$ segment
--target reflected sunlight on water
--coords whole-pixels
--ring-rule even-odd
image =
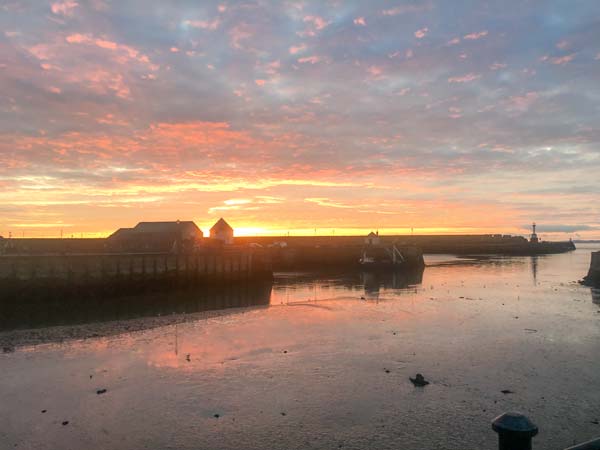
[[[542,429],[535,447],[564,447],[600,434],[593,421],[600,417],[600,383],[597,358],[600,341],[600,302],[595,292],[574,282],[586,274],[592,245],[572,253],[531,258],[427,256],[424,273],[378,276],[371,274],[277,274],[273,286],[230,288],[225,295],[203,296],[190,292],[165,304],[156,297],[148,310],[135,300],[94,305],[103,309],[95,315],[92,308],[60,327],[45,328],[36,317],[36,329],[1,332],[0,336],[5,352],[0,357],[3,380],[0,386],[0,440],[9,448],[48,449],[60,448],[115,449],[138,448],[209,448],[214,449],[315,448],[494,448],[496,437],[488,425],[496,414],[516,408],[530,415]],[[432,383],[424,389],[415,389],[407,378],[421,371]],[[515,392],[509,395],[500,393],[504,388]]]

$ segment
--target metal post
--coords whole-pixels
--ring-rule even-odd
[[[492,429],[498,434],[499,440],[499,450],[532,450],[532,438],[538,434],[538,427],[524,415],[516,412],[507,412],[494,419],[492,423]]]

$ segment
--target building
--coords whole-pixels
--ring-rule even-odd
[[[226,244],[232,244],[234,239],[234,231],[232,227],[221,217],[213,226],[210,230],[210,238],[219,240]]]
[[[369,233],[365,239],[365,244],[368,245],[372,246],[376,246],[380,245],[380,239],[377,231],[376,233],[372,232]]]
[[[538,243],[539,241],[538,237],[536,233],[536,226],[535,221],[532,225],[532,233],[530,238],[530,242],[533,243]]]
[[[121,228],[107,238],[107,242],[110,251],[129,252],[168,252],[179,253],[193,250],[199,244],[203,237],[203,233],[193,221],[175,221],[173,222],[141,222],[132,228]]]

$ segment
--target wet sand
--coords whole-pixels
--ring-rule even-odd
[[[0,386],[0,448],[55,449],[128,449],[135,448],[186,449],[298,449],[302,448],[387,449],[465,449],[496,448],[496,438],[489,421],[504,411],[517,409],[529,415],[541,429],[534,448],[562,448],[600,435],[600,362],[600,294],[575,282],[588,271],[590,245],[573,253],[540,257],[461,259],[436,255],[430,259],[420,284],[406,286],[403,280],[340,276],[316,277],[305,274],[279,275],[273,287],[269,307],[253,307],[86,325],[0,333],[0,342],[9,347],[0,356],[2,379]],[[420,371],[432,384],[416,389],[408,379]]]

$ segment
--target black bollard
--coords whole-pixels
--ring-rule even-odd
[[[492,423],[492,429],[498,433],[499,441],[499,450],[532,450],[532,439],[538,432],[538,427],[524,415],[519,413],[511,412],[507,412],[494,419]]]

